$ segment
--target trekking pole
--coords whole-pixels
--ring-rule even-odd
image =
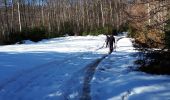
[[[104,48],[105,42],[100,48],[96,49],[96,51],[100,49]]]

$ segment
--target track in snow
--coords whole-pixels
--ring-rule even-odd
[[[22,97],[22,94],[26,92],[29,88],[30,89],[37,87],[41,87],[43,86],[41,82],[38,81],[41,80],[44,82],[47,80],[52,83],[54,83],[57,77],[58,71],[61,68],[62,71],[62,66],[68,68],[67,65],[69,62],[73,62],[73,63],[78,60],[74,60],[76,59],[80,59],[78,61],[80,60],[84,61],[84,63],[83,65],[87,65],[92,62],[93,64],[96,63],[96,59],[97,59],[97,62],[102,59],[101,56],[101,55],[98,57],[91,60],[92,61],[88,60],[86,63],[85,61],[87,61],[83,59],[83,58],[89,55],[89,57],[91,56],[93,52],[86,52],[88,53],[83,53],[73,56],[70,57],[63,60],[58,61],[56,60],[50,62],[36,67],[32,69],[20,74],[16,76],[15,76],[5,83],[0,86],[0,99],[7,100],[9,100],[8,97],[15,99],[13,100],[18,100],[20,97],[23,100],[28,100],[24,98],[26,97]],[[60,74],[59,77],[64,75],[64,72],[61,72],[61,76]],[[81,68],[84,68],[79,70],[85,70],[86,66],[85,66]],[[76,78],[74,77],[67,77],[70,78]],[[98,50],[100,49],[96,49],[94,52]],[[76,72],[74,72],[70,74],[74,74]],[[63,94],[64,95],[65,95],[64,91]],[[79,66],[80,68],[82,67],[80,66]],[[54,77],[55,79],[55,80],[53,79]],[[60,84],[60,82],[57,83]],[[46,84],[48,83],[47,81]],[[95,62],[93,62],[94,60]],[[89,65],[88,67],[90,67]],[[91,77],[90,75],[89,77]]]
[[[83,90],[82,95],[80,98],[80,100],[91,100],[91,94],[90,96],[91,91],[89,90],[91,90],[90,85],[90,83],[92,79],[96,69],[99,63],[109,55],[104,55],[102,58],[98,59],[91,63],[92,64],[87,65],[87,69],[84,77],[83,89],[82,92]]]

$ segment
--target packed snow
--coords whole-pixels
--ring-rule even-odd
[[[116,48],[112,54],[108,56],[108,48],[105,48],[105,38],[104,34],[99,36],[70,36],[45,40],[35,43],[28,40],[25,41],[25,44],[18,44],[12,45],[0,46],[0,100],[66,100],[64,99],[73,100],[85,99],[100,100],[134,100],[138,99],[147,100],[166,100],[170,99],[170,80],[169,76],[163,75],[150,75],[145,73],[133,71],[130,68],[135,67],[134,62],[139,57],[139,52],[134,49],[132,45],[132,39],[128,38],[124,36],[117,36],[115,40],[119,40],[116,44]]]

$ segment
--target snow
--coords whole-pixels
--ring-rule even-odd
[[[169,76],[157,75],[150,75],[145,73],[132,71],[130,67],[137,67],[135,66],[134,65],[134,61],[138,58],[139,54],[138,51],[135,50],[132,45],[131,39],[127,38],[122,38],[124,39],[119,40],[117,44],[117,47],[116,52],[114,52],[105,59],[99,64],[93,79],[91,83],[91,91],[92,99],[95,100],[166,100],[170,99],[170,87],[170,80]]]
[[[39,43],[32,44],[32,42],[28,42],[31,44],[14,45],[2,46],[0,48],[0,61],[1,68],[0,73],[1,79],[0,77],[0,82],[2,81],[3,77],[8,77],[9,75],[9,74],[13,75],[13,72],[15,72],[19,70],[27,70],[27,68],[29,69],[33,67],[39,66],[48,62],[50,62],[54,60],[58,60],[59,61],[64,59],[68,57],[68,56],[72,57],[74,55],[86,52],[91,52],[102,45],[103,45],[103,41],[99,41],[104,38],[106,38],[104,36],[96,37],[89,36],[87,37],[65,37],[53,39],[47,41],[47,40],[42,41]],[[4,74],[8,74],[8,75],[4,75]]]
[[[0,47],[0,85],[0,100],[11,100],[12,97],[15,100],[21,99],[24,100],[35,100],[52,99],[57,97],[55,96],[60,96],[57,98],[64,98],[63,94],[66,95],[61,91],[68,92],[66,91],[69,86],[66,87],[64,86],[69,84],[66,83],[77,73],[83,78],[83,73],[85,73],[83,69],[90,63],[95,60],[101,57],[109,51],[106,48],[100,49],[99,48],[103,47],[105,36],[101,36],[95,37],[96,36],[76,37],[64,37],[47,40],[44,40],[38,43],[9,45]],[[69,95],[72,99],[76,94]],[[82,69],[82,73],[78,72]],[[76,81],[80,80],[72,78]]]
[[[27,40],[26,39],[25,44],[19,44],[3,46],[0,46],[0,100],[66,100],[64,99],[73,100],[78,100],[83,97],[84,93],[84,84],[87,74],[93,75],[93,73],[88,72],[90,66],[96,61],[100,59],[103,59],[99,64],[94,72],[94,76],[89,76],[93,78],[90,83],[86,83],[90,89],[90,95],[92,100],[119,100],[123,99],[134,100],[141,98],[143,100],[158,99],[165,100],[170,99],[170,89],[166,87],[170,87],[170,80],[169,76],[155,75],[151,75],[140,72],[131,71],[130,67],[136,67],[133,62],[138,59],[139,53],[132,47],[132,39],[128,38],[125,36],[117,36],[116,38],[117,42],[115,51],[104,59],[104,57],[108,54],[108,48],[105,48],[104,44],[105,38],[104,34],[99,36],[70,36],[51,39],[47,40],[43,40],[37,43]]]

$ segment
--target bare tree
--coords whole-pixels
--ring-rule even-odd
[[[83,32],[90,32],[96,30],[100,28],[104,28],[110,26],[119,28],[119,27],[126,19],[123,18],[124,15],[123,10],[124,8],[122,4],[123,4],[124,0],[71,0],[0,0],[0,24],[1,22],[0,34],[2,35],[7,33],[20,31],[21,32],[25,30],[26,29],[31,29],[39,27],[40,29],[42,26],[46,29],[48,33],[52,35],[55,34],[67,34],[71,33],[73,35],[79,35]]]

